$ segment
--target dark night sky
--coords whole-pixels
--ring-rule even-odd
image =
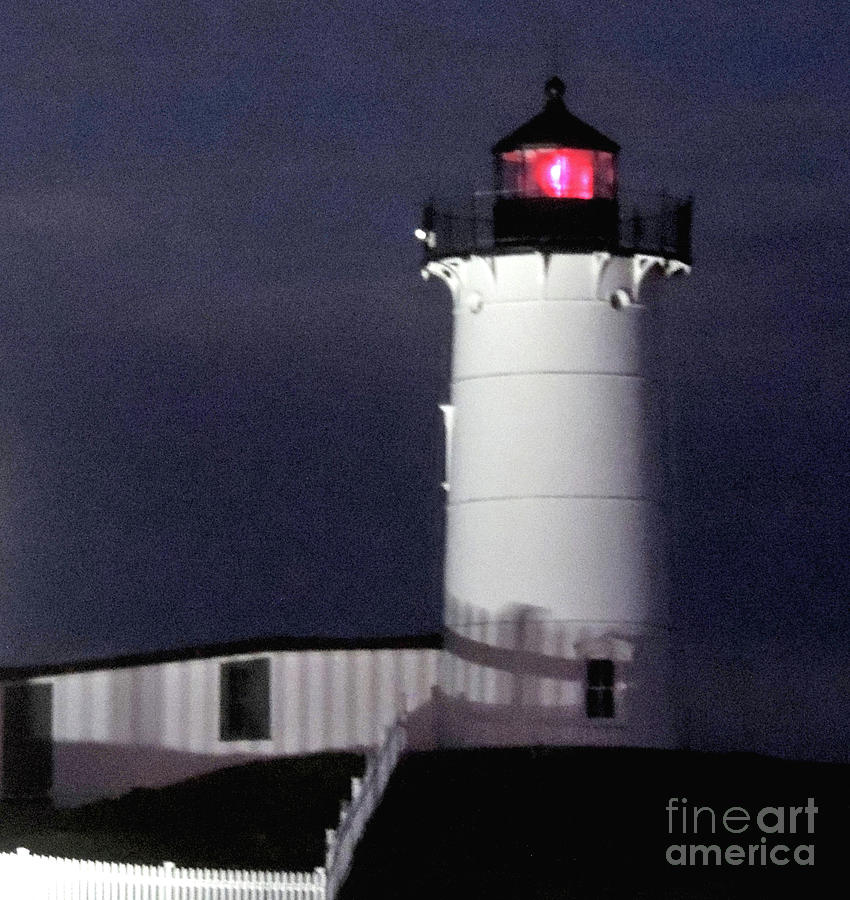
[[[341,3],[129,3],[4,3],[0,63],[0,325],[2,534],[0,640],[2,663],[52,660],[278,633],[394,633],[437,628],[440,600],[442,434],[437,404],[445,396],[450,316],[447,290],[421,281],[413,232],[424,197],[487,183],[490,144],[539,110],[556,35],[568,107],[622,143],[624,184],[696,196],[694,275],[671,292],[665,310],[676,453],[676,609],[682,648],[710,650],[712,669],[685,665],[696,692],[756,670],[746,689],[808,708],[809,723],[784,729],[793,751],[841,754],[850,720],[848,647],[850,375],[847,232],[850,23],[845,2],[703,3],[396,3],[370,10],[367,4]]]

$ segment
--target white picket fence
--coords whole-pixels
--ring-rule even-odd
[[[0,896],[5,900],[325,900],[326,878],[324,869],[318,867],[313,873],[301,873],[181,868],[167,861],[158,866],[150,866],[68,859],[32,854],[22,847],[15,853],[0,853]]]
[[[375,756],[370,759],[363,778],[352,778],[350,802],[341,803],[339,826],[335,829],[326,829],[326,840],[327,900],[335,900],[338,891],[348,876],[353,860],[354,851],[381,799],[391,776],[406,748],[408,739],[407,730],[402,720],[395,723],[388,731],[384,741]]]

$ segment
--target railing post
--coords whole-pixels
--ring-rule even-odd
[[[435,206],[433,197],[431,197],[423,209],[422,228],[427,232],[433,231],[434,225],[434,214]]]
[[[332,867],[335,855],[336,841],[336,829],[329,828],[325,830],[326,852],[325,856],[326,862],[326,867],[328,870]]]
[[[173,862],[169,861],[164,861],[161,866],[163,874],[162,884],[165,889],[162,895],[165,900],[173,900],[175,895],[174,888],[174,870],[175,866]]]
[[[638,251],[642,249],[643,233],[643,221],[637,209],[635,209],[632,216],[632,248]]]
[[[691,259],[691,231],[693,199],[689,198],[684,204],[680,205],[677,211],[676,228],[676,251],[683,261],[690,263]]]

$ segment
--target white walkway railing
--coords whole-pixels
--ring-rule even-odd
[[[327,884],[327,900],[335,900],[337,892],[349,874],[355,849],[380,801],[391,776],[407,745],[407,731],[402,722],[396,722],[388,731],[384,741],[374,757],[370,759],[362,779],[353,777],[351,781],[351,801],[341,805],[339,826],[335,829],[327,829],[326,834],[327,849],[326,858]]]
[[[181,868],[168,862],[155,866],[77,860],[35,855],[20,847],[16,853],[0,853],[0,897],[10,900],[182,900],[186,898],[199,900],[325,900],[325,872],[320,867],[311,873],[301,873]]]

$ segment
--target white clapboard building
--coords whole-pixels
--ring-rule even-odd
[[[405,716],[415,743],[459,746],[600,744],[670,746],[675,739],[665,694],[669,634],[662,413],[655,356],[659,297],[666,278],[690,269],[690,205],[667,197],[630,202],[618,189],[618,145],[567,111],[559,78],[547,82],[544,110],[494,146],[495,189],[456,206],[428,203],[418,234],[424,254],[422,273],[449,286],[454,314],[451,397],[445,406],[448,496],[443,633],[434,637],[361,641],[280,639],[61,666],[4,671],[0,741],[2,789],[7,795],[51,792],[56,802],[71,803],[176,781],[240,761],[334,750],[363,750],[379,746],[388,726]]]
[[[3,694],[2,777],[6,795],[35,795],[49,791],[57,803],[77,803],[105,796],[117,796],[137,787],[159,787],[226,766],[277,756],[293,756],[325,751],[365,751],[380,744],[387,728],[408,711],[426,705],[436,678],[438,637],[403,640],[341,641],[294,640],[260,641],[8,672]]]

